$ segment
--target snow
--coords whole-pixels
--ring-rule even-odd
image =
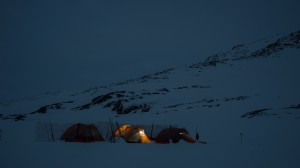
[[[123,167],[159,167],[184,167],[188,165],[196,167],[222,167],[220,166],[230,167],[284,167],[288,165],[288,167],[295,168],[299,166],[298,158],[299,154],[299,146],[295,146],[287,144],[283,145],[267,144],[216,144],[199,145],[201,144],[189,144],[183,143],[166,145],[148,144],[117,144],[95,143],[87,144],[58,142],[52,143],[44,143],[36,142],[35,144],[29,143],[27,144],[17,143],[12,146],[5,147],[5,155],[1,155],[1,165],[4,167],[43,167],[47,168],[60,167]]]

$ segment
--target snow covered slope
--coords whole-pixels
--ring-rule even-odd
[[[165,166],[180,167],[188,165],[199,167],[287,167],[299,167],[298,157],[300,153],[300,135],[298,130],[300,126],[300,87],[299,68],[300,31],[284,35],[277,35],[271,38],[234,46],[229,51],[210,56],[196,63],[182,67],[169,68],[137,78],[74,92],[53,92],[12,102],[4,102],[0,104],[0,128],[2,129],[0,145],[0,163],[4,167],[59,167],[66,166],[80,167],[84,166],[93,167],[116,167],[125,166],[142,167]],[[122,123],[141,124],[174,125],[187,128],[193,136],[196,130],[200,133],[201,137],[207,141],[208,145],[196,144],[189,144],[182,142],[178,144],[166,145],[149,144],[149,145],[116,143],[71,144],[58,141],[54,143],[37,141],[37,122],[51,122],[55,124],[62,124],[82,122],[89,123],[104,122],[110,120]]]

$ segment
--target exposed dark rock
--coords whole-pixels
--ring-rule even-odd
[[[49,106],[47,105],[48,106],[44,106],[40,108],[36,111],[34,112],[39,113],[46,113]]]
[[[223,54],[217,54],[207,57],[204,62],[202,62],[195,64],[189,66],[189,68],[201,68],[210,66],[214,66],[214,67],[218,64],[226,64],[226,62],[230,59],[226,58],[226,53]]]
[[[123,100],[116,100],[118,101],[114,101],[107,103],[108,104],[104,105],[104,108],[112,108],[112,111],[116,111],[118,113],[122,113],[122,112],[124,108],[122,101]]]
[[[170,91],[166,89],[167,90],[161,91],[163,90],[158,90],[161,92],[143,92],[142,95],[161,95],[159,94],[165,95],[167,91],[168,92]]]
[[[184,105],[185,104],[181,103],[179,104],[171,105],[164,108],[176,108],[176,107]]]
[[[130,106],[124,109],[123,114],[127,114],[131,112],[135,113],[135,112],[142,107],[134,105],[132,106]]]
[[[220,100],[216,99],[211,99],[205,98],[207,99],[203,99],[198,101],[186,103],[180,103],[172,105],[170,105],[163,108],[176,108],[180,106],[189,106],[184,108],[189,109],[190,109],[196,106],[193,105],[199,106],[196,104],[204,104],[204,105],[201,106],[203,107],[207,107],[209,108],[214,107],[218,107],[222,104],[216,103]],[[207,103],[205,104],[203,103]],[[213,103],[215,104],[212,104]]]
[[[167,74],[174,69],[171,69],[173,68],[165,70],[152,74],[145,75],[141,77],[136,79],[135,81],[139,83],[143,83],[148,81],[151,80],[155,80],[168,79],[168,78]]]
[[[272,43],[261,49],[250,54],[251,55],[246,58],[264,57],[269,56],[275,53],[277,53],[285,49],[286,48],[300,48],[299,42],[300,40],[300,31],[297,31],[297,32],[289,34],[289,35],[283,37]]]
[[[218,54],[211,56],[206,59],[202,64],[202,66],[206,67],[207,66],[216,66],[218,64],[225,64],[225,61],[228,61],[225,59],[226,60],[222,60]]]
[[[223,99],[226,101],[240,100],[244,100],[250,97],[246,96],[239,96],[239,97],[225,98]]]
[[[74,102],[72,101],[68,101],[66,102],[56,103],[49,105],[44,106],[39,108],[39,109],[34,112],[30,113],[30,114],[41,113],[43,114],[47,112],[47,110],[52,109],[64,109],[63,104],[72,103]]]
[[[113,96],[116,96],[117,98],[124,97],[124,93],[125,95],[126,91],[117,91],[115,92],[111,92],[107,94],[98,96],[92,99],[92,100],[91,104],[95,105],[96,104],[100,104],[109,100],[113,98]]]
[[[204,99],[201,101],[207,103],[211,103],[217,101],[218,101],[218,99]]]
[[[26,117],[26,114],[13,114],[15,115],[11,115],[1,118],[4,120],[11,119],[15,121],[24,121]]]
[[[182,87],[173,88],[176,89],[180,90],[183,89],[187,89],[189,87],[185,86],[180,86]]]
[[[15,121],[19,121],[20,120],[24,121],[26,117],[25,115],[19,115],[15,117]]]
[[[108,93],[110,94],[103,95],[96,97],[93,99],[92,100],[91,104],[95,105],[96,104],[100,104],[107,101],[108,100],[114,98],[110,95],[113,93]]]
[[[264,48],[253,53],[252,53],[250,57],[263,57],[268,56],[279,51],[283,50],[285,48],[282,46],[281,45],[278,41],[276,42],[275,42],[271,44],[270,44]]]
[[[123,100],[119,100],[117,101],[113,101],[105,105],[104,108],[112,108],[112,111],[116,111],[118,115],[119,114],[122,114],[135,113],[140,110],[142,112],[146,112],[150,111],[150,106],[146,105],[148,104],[138,105],[133,105],[126,107],[125,106],[122,101]]]
[[[80,110],[89,109],[91,107],[91,103],[87,103],[89,104],[82,105],[74,108],[71,110]]]
[[[160,88],[162,89],[158,89],[158,91],[164,92],[168,92],[170,91],[166,88]]]
[[[142,108],[142,112],[149,112],[151,108],[151,107],[146,104],[144,104],[144,106]]]
[[[243,47],[245,46],[242,44],[240,44],[235,46],[231,49],[234,50],[238,50]]]
[[[126,91],[115,91],[117,92],[112,92],[102,95],[98,96],[94,98],[93,98],[91,102],[74,108],[71,110],[82,110],[91,108],[91,106],[104,103],[108,101],[109,100],[113,99],[114,97],[118,98],[122,98],[125,97],[125,95]],[[127,98],[129,96],[127,95],[126,95]]]
[[[168,69],[155,73],[154,76],[165,74],[169,73],[171,71],[175,69],[171,68],[169,69]]]
[[[122,101],[118,100],[119,101],[116,101],[112,109],[112,111],[115,111],[119,114],[123,113],[124,107]]]
[[[209,107],[207,108],[215,107],[219,107],[221,105],[219,104],[206,104],[201,107]]]
[[[253,111],[245,113],[246,114],[241,115],[241,118],[252,118],[256,116],[268,115],[264,112],[271,109],[259,109],[254,111]]]
[[[292,105],[284,109],[300,109],[300,104],[296,105]]]
[[[127,95],[125,91],[117,91],[115,92],[111,92],[107,94],[103,95],[101,95],[92,99],[91,103],[90,103],[74,108],[74,110],[79,110],[88,109],[95,105],[100,104],[107,103],[105,104],[104,104],[103,108],[111,108],[111,110],[116,112],[118,114],[127,114],[132,112],[134,113],[138,111],[139,110],[143,112],[149,111],[150,109],[150,107],[149,106],[145,107],[142,105],[128,106],[127,108],[124,104],[125,102],[129,102],[138,99],[143,99],[143,96],[141,96],[137,94],[134,93],[136,92],[126,92],[128,93]],[[144,95],[160,94],[159,92],[155,92],[151,93],[147,92],[149,93],[141,93]],[[129,99],[124,99],[125,97]],[[106,102],[110,100],[110,102]]]
[[[211,86],[199,85],[193,85],[192,88],[211,88]]]
[[[1,103],[0,101],[0,106],[9,106],[9,104],[5,103]]]
[[[125,96],[122,94],[117,93],[117,95],[116,93],[117,98],[123,98]]]

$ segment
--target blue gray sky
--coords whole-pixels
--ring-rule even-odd
[[[230,49],[233,45],[249,42],[280,33],[288,33],[300,29],[300,17],[300,0],[279,0],[275,1],[261,0],[178,0],[113,0],[109,1],[93,0],[0,0],[0,74],[1,78],[0,89],[0,102],[23,97],[36,95],[53,90],[64,90],[83,89],[136,77],[171,67],[175,67],[199,61],[210,55]]]

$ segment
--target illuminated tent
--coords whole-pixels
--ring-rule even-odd
[[[79,123],[71,126],[67,129],[61,137],[61,140],[64,140],[68,142],[89,142],[100,141],[104,141],[103,137],[100,134],[97,128],[93,125],[88,125]]]
[[[151,141],[146,134],[143,128],[139,126],[123,125],[121,127],[117,128],[114,132],[114,136],[119,137],[117,136],[121,136],[127,143],[150,143]]]

